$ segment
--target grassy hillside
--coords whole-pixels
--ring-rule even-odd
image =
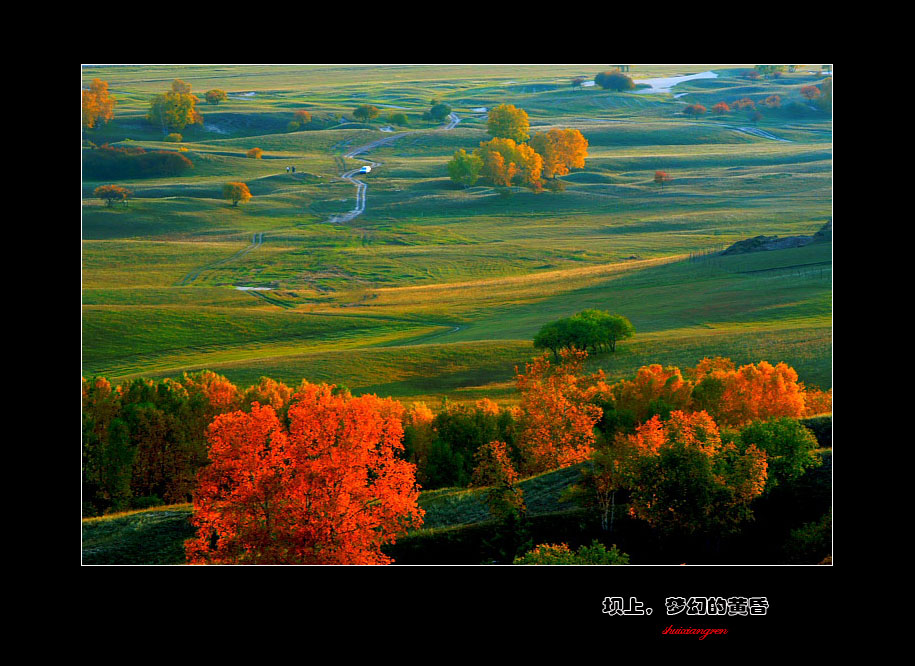
[[[787,361],[807,383],[831,387],[831,244],[695,262],[685,258],[753,236],[811,234],[831,215],[831,120],[824,113],[787,110],[802,85],[823,80],[806,68],[778,79],[747,81],[741,68],[715,68],[719,78],[687,81],[668,93],[611,93],[595,87],[572,90],[571,77],[596,74],[580,67],[239,67],[84,67],[84,80],[105,79],[118,102],[114,121],[84,136],[97,145],[108,142],[167,150],[184,149],[194,168],[178,177],[118,181],[136,193],[129,207],[107,207],[91,195],[102,182],[83,178],[83,373],[119,381],[138,376],[171,376],[207,367],[244,386],[265,374],[294,384],[304,377],[405,399],[470,399],[485,395],[511,403],[513,368],[532,357],[531,339],[543,323],[592,306],[629,316],[639,333],[615,354],[590,360],[616,378],[632,373],[641,363],[693,364],[704,355],[730,355],[736,362]],[[458,188],[446,176],[451,153],[488,139],[483,109],[507,102],[528,110],[533,130],[576,126],[591,144],[585,168],[565,176],[566,192],[537,194],[518,188],[505,198],[486,185]],[[149,100],[181,77],[199,97],[210,88],[225,89],[230,98],[217,106],[200,104],[205,124],[186,128],[182,144],[164,142],[161,130],[144,120]],[[364,162],[342,157],[349,150],[388,135],[389,112],[407,113],[407,135],[362,155],[381,165],[362,178],[368,185],[365,213],[344,224],[328,222],[355,205],[355,187],[338,176]],[[686,101],[706,104],[747,97],[759,102],[776,93],[784,103],[753,122],[747,113],[689,119],[681,113]],[[452,131],[421,117],[433,98],[450,104],[462,121]],[[236,207],[221,199],[221,186],[230,179],[247,182],[254,198]],[[636,80],[706,71],[711,67],[632,67]],[[365,102],[377,105],[383,114],[368,125],[353,122],[352,109]],[[285,130],[297,109],[308,109],[315,120],[308,130]],[[658,168],[674,177],[662,190],[652,180]],[[252,146],[264,149],[264,160],[244,157]]]

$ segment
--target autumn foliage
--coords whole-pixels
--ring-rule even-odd
[[[203,116],[197,111],[196,104],[200,100],[190,92],[191,88],[189,84],[177,78],[173,83],[170,91],[156,95],[150,103],[147,119],[153,124],[160,126],[164,129],[183,130],[187,125],[203,124]]]
[[[94,78],[91,83],[88,90],[82,90],[82,110],[83,126],[89,129],[96,127],[100,123],[107,124],[114,116],[114,108],[117,101],[109,94],[107,82]]]
[[[239,201],[245,202],[251,199],[252,196],[246,184],[241,182],[229,182],[224,185],[223,190],[223,198],[233,202],[233,206],[237,206]]]
[[[822,92],[817,86],[811,85],[805,85],[800,88],[800,94],[804,97],[809,100],[814,100],[821,96]]]
[[[706,412],[685,413],[675,410],[667,421],[662,421],[656,416],[643,424],[620,445],[634,453],[629,459],[629,474],[630,514],[666,532],[684,534],[730,531],[752,516],[750,503],[764,491],[767,475],[766,454],[751,444],[742,452],[734,443],[723,443],[717,425]]]
[[[132,190],[116,185],[103,185],[94,189],[94,196],[107,202],[106,205],[110,207],[114,201],[123,201],[126,205],[128,200],[133,194]]]
[[[664,183],[669,183],[672,179],[669,173],[660,170],[655,172],[654,177],[654,182],[660,185],[663,188]]]
[[[489,111],[487,124],[487,128],[490,135],[497,138],[510,139],[515,142],[522,143],[530,138],[530,128],[528,114],[522,109],[517,108],[513,105],[502,104]]]
[[[531,186],[540,181],[543,165],[543,159],[529,144],[517,143],[511,138],[495,138],[488,142],[481,142],[478,152],[483,161],[482,175],[490,179],[495,185],[507,187],[515,183]]]
[[[556,366],[551,365],[547,353],[526,366],[526,371],[517,375],[517,385],[522,396],[520,406],[521,413],[518,442],[524,473],[534,474],[571,465],[590,458],[595,440],[594,427],[601,416],[601,408],[591,402],[598,392],[604,374],[587,375],[583,374],[583,364],[588,353],[578,350],[563,350],[560,354],[562,361]]]
[[[535,134],[530,141],[530,146],[543,158],[543,175],[548,178],[552,178],[568,174],[572,168],[584,168],[587,155],[588,142],[579,130],[573,129],[562,129],[554,128],[547,132]]]
[[[185,544],[190,563],[305,564],[385,564],[392,561],[380,549],[411,527],[422,525],[423,511],[417,505],[418,492],[413,465],[397,457],[402,448],[402,406],[394,400],[335,392],[332,386],[303,383],[294,396],[288,412],[288,427],[280,421],[272,407],[253,404],[250,414],[240,411],[218,416],[208,430],[210,464],[199,472],[192,520],[198,535]]]
[[[225,101],[227,99],[227,95],[224,90],[216,89],[211,89],[205,93],[205,98],[208,104],[218,105],[221,101]]]

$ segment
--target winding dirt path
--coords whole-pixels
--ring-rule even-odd
[[[356,203],[354,208],[347,213],[333,216],[328,219],[328,223],[342,223],[350,221],[364,212],[366,204],[367,184],[363,181],[354,177],[359,173],[361,167],[343,172],[340,177],[356,186]],[[374,141],[354,149],[343,155],[343,159],[350,158],[365,162],[374,169],[382,163],[363,158],[357,156],[383,145],[387,144],[415,132],[400,132]],[[437,131],[444,131],[453,129],[460,123],[461,119],[457,114],[452,112],[448,117],[448,121]]]

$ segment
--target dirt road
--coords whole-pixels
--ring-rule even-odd
[[[342,223],[350,221],[364,212],[366,204],[367,184],[355,177],[359,172],[361,167],[345,171],[340,177],[356,186],[356,202],[354,208],[347,213],[333,216],[327,220],[331,223]],[[374,141],[354,149],[343,155],[344,158],[356,159],[365,162],[374,169],[382,164],[357,156],[383,145],[390,143],[412,132],[400,132]],[[454,129],[460,122],[460,118],[457,114],[452,112],[448,117],[448,121],[439,129],[443,131]]]

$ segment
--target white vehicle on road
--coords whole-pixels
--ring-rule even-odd
[[[368,166],[364,166],[359,169],[359,173],[369,173],[371,170],[371,166],[366,165]]]

